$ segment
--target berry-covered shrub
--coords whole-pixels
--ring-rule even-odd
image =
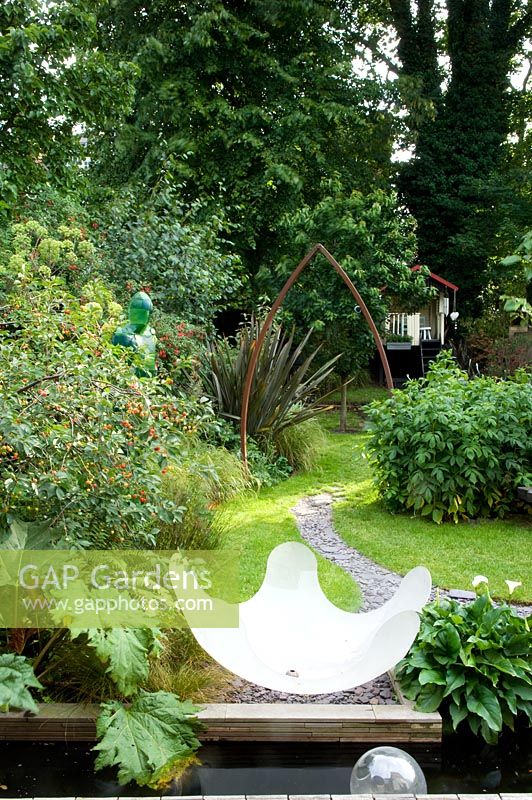
[[[403,390],[394,391],[390,398],[372,404],[367,411],[371,427],[369,450],[380,495],[393,511],[410,510],[423,516],[430,516],[436,522],[481,516],[502,516],[519,508],[515,493],[518,485],[532,483],[532,385],[529,374],[521,371],[511,379],[501,380],[491,377],[468,378],[467,374],[458,368],[450,355],[444,351],[431,367],[425,380],[410,381]]]
[[[90,273],[95,253],[78,229],[67,226],[52,234],[39,224],[31,221],[13,226],[10,251],[0,269],[0,391],[3,399],[0,423],[0,483],[3,491],[0,509],[0,539],[24,532],[25,540],[17,541],[19,546],[28,546],[32,533],[46,531],[51,544],[59,540],[68,546],[144,546],[155,543],[160,521],[170,524],[180,520],[182,509],[161,491],[167,461],[183,457],[190,435],[201,432],[213,417],[210,405],[172,394],[172,380],[165,376],[146,379],[135,377],[133,352],[111,345],[112,334],[124,313],[110,291],[100,280],[90,280],[78,288],[71,284],[70,274]]]

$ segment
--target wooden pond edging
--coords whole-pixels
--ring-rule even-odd
[[[416,712],[408,705],[278,704],[218,703],[203,705],[198,716],[207,729],[200,735],[201,741],[290,741],[295,742],[314,741],[331,742],[335,741],[385,743],[416,742],[440,744],[442,736],[442,722],[440,714]],[[95,721],[99,711],[99,705],[86,705],[50,703],[40,705],[40,713],[36,716],[21,712],[0,713],[0,741],[92,741],[96,739]]]

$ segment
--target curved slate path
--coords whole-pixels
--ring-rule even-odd
[[[361,588],[364,600],[361,611],[370,611],[380,606],[393,595],[401,581],[401,576],[379,565],[349,546],[345,542],[334,529],[332,515],[332,504],[335,498],[329,493],[302,498],[292,510],[296,518],[300,533],[307,543],[321,555],[337,565],[354,578]]]

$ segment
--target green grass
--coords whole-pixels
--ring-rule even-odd
[[[354,387],[348,386],[347,391],[347,397],[348,403],[352,403],[363,404],[371,402],[375,400],[385,399],[388,395],[388,390],[384,387],[372,385],[363,387]],[[326,402],[335,403],[340,403],[341,396],[340,389],[327,396]]]
[[[254,495],[248,493],[224,504],[221,510],[222,534],[222,548],[237,551],[240,557],[241,600],[249,598],[259,589],[264,577],[267,559],[273,548],[284,541],[303,541],[298,531],[294,516],[290,511],[302,496],[318,493],[334,486],[333,465],[329,463],[330,445],[327,441],[317,467],[312,472],[299,474],[274,487],[264,489]],[[358,585],[339,567],[318,556],[320,582],[325,593],[332,602],[345,610],[353,611],[359,609],[361,597]],[[345,450],[353,446],[352,437],[346,437]]]
[[[376,491],[372,485],[370,468],[363,456],[364,434],[350,435],[328,433],[326,445],[314,470],[294,477],[273,488],[264,490],[253,496],[242,496],[224,505],[223,547],[236,549],[241,553],[242,595],[247,598],[258,589],[263,578],[268,554],[279,542],[300,539],[291,509],[302,496],[340,487],[346,498],[335,503],[334,516],[336,528],[346,542],[377,562],[402,574],[420,563],[429,568],[435,584],[449,588],[469,589],[476,573],[486,575],[495,596],[507,597],[504,579],[521,580],[524,586],[515,592],[514,599],[523,602],[532,601],[532,563],[529,556],[532,531],[529,523],[522,517],[504,521],[488,520],[458,524],[448,523],[438,526],[422,518],[390,514],[378,500]],[[358,587],[339,569],[320,559],[320,578],[324,590],[332,601],[343,608],[353,610],[359,602]],[[329,418],[324,427],[331,425]]]
[[[339,423],[339,411],[324,412],[318,417],[325,431],[331,432],[338,431]],[[354,411],[348,411],[347,416],[347,427],[349,431],[357,430],[361,430],[363,423],[361,415]]]

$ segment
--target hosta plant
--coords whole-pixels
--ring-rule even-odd
[[[462,723],[467,723],[475,735],[480,735],[490,744],[496,743],[499,734],[505,725],[513,730],[515,718],[520,714],[532,721],[532,637],[527,619],[518,616],[508,604],[495,605],[490,597],[484,578],[478,585],[479,596],[467,606],[450,599],[437,600],[424,608],[422,615],[420,632],[408,655],[399,663],[396,674],[406,698],[416,701],[416,710],[428,712],[439,710],[449,716],[454,730]]]

